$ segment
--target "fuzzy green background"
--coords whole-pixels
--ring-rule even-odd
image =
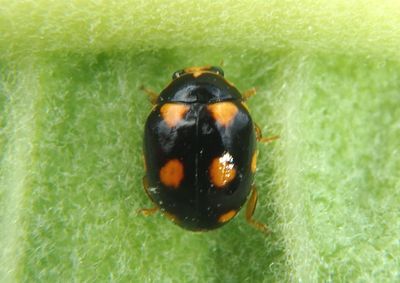
[[[400,282],[400,5],[397,1],[66,1],[0,1],[0,282]],[[281,138],[272,144],[260,146],[259,166],[256,181],[259,191],[259,203],[255,217],[268,224],[273,233],[267,237],[246,224],[243,213],[221,229],[207,233],[191,233],[178,228],[160,215],[146,218],[136,213],[137,209],[151,205],[140,184],[144,173],[141,154],[143,125],[151,107],[147,97],[138,90],[141,84],[159,91],[169,82],[172,71],[192,65],[219,64],[222,60],[227,78],[243,90],[256,87],[259,93],[249,101],[251,112],[266,136],[279,134]]]

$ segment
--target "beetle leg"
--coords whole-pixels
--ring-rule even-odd
[[[142,214],[144,216],[149,216],[154,214],[155,213],[159,210],[159,207],[155,206],[156,207],[148,208],[142,208],[138,210],[138,213]],[[151,200],[151,198],[148,192],[148,182],[146,176],[144,176],[142,180],[144,189],[146,193],[149,197]]]
[[[256,133],[256,137],[257,141],[264,143],[268,143],[273,141],[279,139],[279,137],[278,135],[269,137],[264,137],[262,136],[262,132],[259,126],[255,123],[254,124],[255,131]]]
[[[252,189],[250,197],[247,204],[246,210],[246,214],[245,214],[247,222],[252,226],[258,230],[266,234],[269,234],[270,232],[267,225],[263,223],[257,221],[253,219],[253,217],[257,202],[257,192],[256,187],[252,184]]]
[[[250,89],[245,91],[242,95],[243,100],[245,101],[251,97],[256,94],[256,90],[254,87]]]
[[[141,86],[140,89],[141,90],[145,92],[148,96],[150,100],[151,104],[155,105],[157,102],[158,97],[159,95],[154,91],[150,89],[143,86]]]
[[[142,208],[138,210],[138,213],[142,214],[144,216],[150,216],[156,213],[159,209],[158,207],[155,207],[151,208]]]

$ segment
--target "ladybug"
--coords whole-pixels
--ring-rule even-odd
[[[256,221],[252,218],[257,202],[257,192],[253,183],[258,153],[256,145],[257,140],[267,142],[276,138],[262,138],[261,131],[253,121],[245,104],[245,100],[256,92],[253,88],[242,95],[234,85],[226,80],[222,69],[213,65],[203,67],[192,67],[177,71],[172,76],[172,82],[158,95],[150,90],[143,88],[149,95],[153,108],[146,121],[144,133],[144,148],[145,174],[143,181],[145,191],[154,204],[154,208],[141,210],[144,215],[149,215],[159,210],[168,218],[184,229],[195,231],[205,231],[219,228],[234,218],[247,200],[246,219],[251,225],[264,232],[268,231],[265,224]]]

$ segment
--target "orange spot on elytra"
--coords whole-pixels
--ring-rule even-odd
[[[226,127],[231,123],[237,114],[238,113],[238,109],[236,105],[234,103],[230,102],[220,102],[212,104],[211,104],[207,106],[207,108],[215,120],[220,124]]]
[[[184,176],[184,172],[182,163],[177,159],[173,159],[169,161],[161,168],[160,173],[160,179],[162,183],[166,186],[176,188],[174,189],[178,188]]]
[[[213,159],[209,168],[209,174],[213,185],[220,189],[222,188],[234,179],[236,175],[236,170],[234,167],[233,157],[227,152],[225,154],[220,157],[215,158]]]
[[[182,119],[189,109],[189,106],[179,103],[166,103],[160,108],[160,112],[162,117],[169,127],[175,127],[178,123]]]
[[[229,211],[219,216],[218,220],[219,221],[217,222],[224,223],[230,220],[235,216],[237,212],[234,210],[229,210]]]
[[[257,164],[258,150],[256,150],[253,154],[251,162],[251,169],[252,173],[255,173],[256,172]]]

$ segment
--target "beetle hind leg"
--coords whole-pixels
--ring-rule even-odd
[[[142,214],[144,216],[149,216],[154,214],[159,211],[159,207],[155,206],[151,208],[142,208],[138,210],[138,213]],[[144,176],[142,180],[143,184],[143,187],[146,193],[149,197],[151,200],[151,198],[148,192],[148,182],[146,176]]]
[[[254,220],[253,216],[257,203],[258,194],[256,188],[253,184],[250,197],[247,203],[246,212],[245,214],[247,222],[252,226],[265,234],[269,234],[270,232],[267,225],[261,222]]]

